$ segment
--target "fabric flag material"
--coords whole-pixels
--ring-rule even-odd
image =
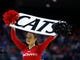
[[[17,24],[10,24],[10,27],[12,27],[22,30],[30,32],[39,34],[52,36],[56,35],[56,34],[53,29],[54,28],[54,24],[57,23],[67,23],[65,21],[55,20],[43,18],[30,15],[29,14],[19,13],[19,18],[16,23]]]

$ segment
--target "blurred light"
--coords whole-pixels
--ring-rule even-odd
[[[57,0],[52,0],[53,2],[57,2]]]
[[[49,8],[50,6],[50,4],[45,4],[47,5],[45,6]]]

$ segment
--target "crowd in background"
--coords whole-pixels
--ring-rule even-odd
[[[49,44],[45,51],[43,52],[42,56],[42,60],[80,60],[80,31],[76,32],[76,30],[72,35],[68,36],[63,36],[61,35],[57,36],[57,38]],[[3,23],[2,25],[0,21],[0,27],[1,25],[0,30],[0,60],[22,60],[22,53],[15,45],[12,41],[10,35],[10,28],[5,26]],[[20,35],[18,35],[23,42],[25,41],[21,38],[23,38],[23,34],[19,34],[21,31],[17,31],[17,33]],[[39,41],[38,42],[38,43],[42,43],[43,42],[45,38],[43,38],[41,37]]]

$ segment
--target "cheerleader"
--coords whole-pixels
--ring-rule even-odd
[[[49,43],[51,43],[52,41],[55,40],[56,36],[57,36],[57,34],[55,36],[50,36],[48,38],[46,38],[46,40],[44,40],[44,42],[41,44],[40,45],[37,45],[35,44],[38,39],[37,35],[34,33],[29,32],[26,34],[26,38],[25,41],[26,41],[26,44],[22,43],[21,40],[16,36],[16,31],[15,28],[11,28],[11,31],[10,34],[11,34],[11,38],[14,43],[22,51],[22,57],[23,57],[23,60],[41,60],[42,55],[43,52],[47,47],[49,45]],[[12,24],[15,24],[17,19],[18,20],[18,13],[13,10],[7,12],[3,16],[4,18],[3,19],[7,26],[9,26],[11,22]],[[65,31],[63,29],[61,30],[61,28],[60,27],[61,27],[61,25],[65,28],[64,24],[61,24],[61,25],[59,23],[54,25],[54,27],[53,28],[55,32],[60,34],[60,33],[63,33],[63,30],[64,32],[67,32]],[[59,32],[59,31],[62,31],[62,32]],[[59,28],[58,26],[60,26]],[[57,27],[57,28],[56,28]],[[60,30],[59,29],[60,29]],[[27,45],[26,45],[27,44]]]

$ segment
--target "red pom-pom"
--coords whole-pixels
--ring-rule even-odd
[[[19,13],[14,10],[10,10],[6,12],[3,14],[3,20],[8,27],[10,24],[10,23],[15,24],[15,23],[18,19],[19,17]]]

